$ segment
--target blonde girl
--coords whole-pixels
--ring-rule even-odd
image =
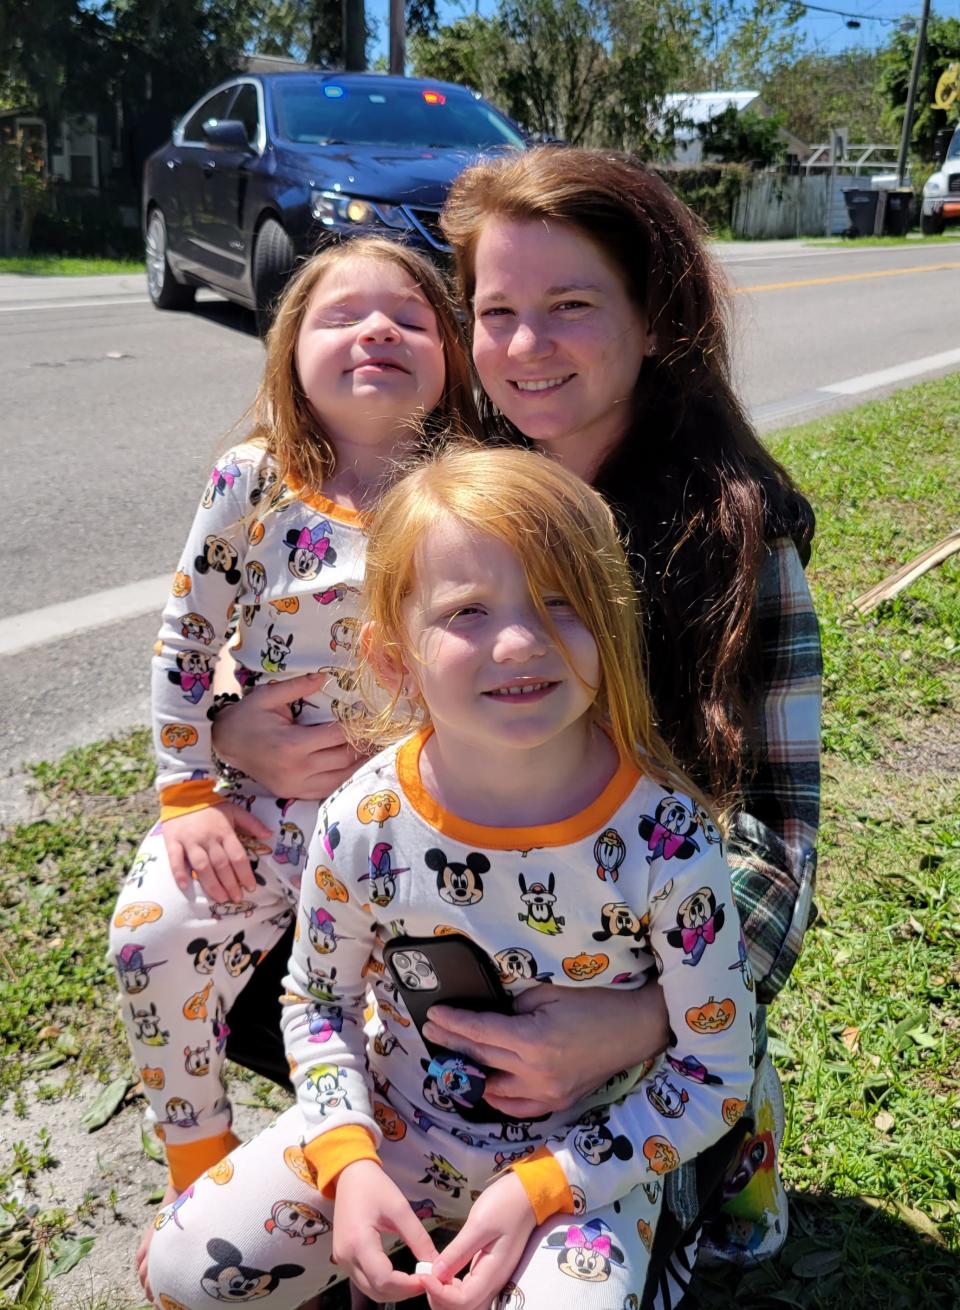
[[[304,264],[285,292],[270,334],[251,435],[216,462],[175,575],[153,660],[153,707],[161,816],[141,847],[111,921],[110,946],[121,984],[123,1017],[149,1106],[148,1118],[167,1149],[171,1200],[237,1144],[222,1076],[231,1007],[261,960],[291,922],[318,803],[273,794],[242,773],[219,766],[211,745],[214,660],[230,634],[240,686],[267,685],[279,713],[321,733],[328,791],[356,768],[357,756],[345,743],[341,726],[358,712],[351,662],[365,552],[364,515],[385,487],[396,461],[439,431],[474,420],[469,375],[458,326],[439,275],[424,259],[390,242],[370,239],[327,250]],[[145,1244],[137,1257],[143,1273]]]
[[[306,860],[282,1024],[297,1101],[274,1125],[200,1181],[171,1224],[163,1211],[151,1253],[150,1282],[161,1301],[199,1307],[237,1281],[270,1293],[272,1310],[293,1306],[345,1276],[379,1302],[427,1292],[434,1310],[477,1310],[492,1303],[526,1310],[667,1303],[683,1282],[657,1245],[669,1175],[735,1126],[751,1083],[753,992],[719,833],[655,730],[642,669],[635,593],[610,510],[579,478],[532,451],[465,448],[445,450],[394,486],[376,511],[367,556],[364,646],[367,669],[393,701],[367,727],[400,738],[363,766],[325,804]],[[482,1102],[485,1070],[461,1052],[428,1049],[434,1015],[420,1034],[385,966],[383,947],[398,936],[432,940],[452,933],[465,935],[490,958],[513,997],[539,982],[631,990],[659,977],[673,1033],[662,1057],[619,1073],[567,1111],[532,1120],[507,1120]],[[403,1239],[421,1264],[413,1275],[395,1271],[380,1242]],[[441,1256],[424,1223],[441,1217],[462,1226]],[[428,944],[416,963],[425,988],[433,987]],[[368,984],[375,995],[374,1017],[362,1026]]]

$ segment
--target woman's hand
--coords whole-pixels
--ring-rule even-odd
[[[514,1273],[536,1224],[534,1212],[523,1185],[514,1172],[508,1171],[485,1189],[473,1205],[465,1222],[456,1237],[433,1262],[433,1272],[421,1276],[432,1310],[485,1310]],[[462,1279],[452,1277],[469,1262],[470,1269]]]
[[[667,1013],[661,989],[655,983],[629,992],[597,987],[577,988],[540,984],[518,995],[514,1016],[475,1013],[446,1006],[431,1007],[424,1033],[431,1041],[472,1058],[496,1071],[487,1080],[484,1099],[499,1111],[521,1118],[530,1118],[566,1109],[619,1071],[654,1057],[665,1049],[669,1040]]]
[[[279,797],[312,800],[324,800],[355,771],[364,756],[348,743],[340,723],[306,726],[295,722],[290,704],[317,692],[327,682],[327,675],[320,672],[258,687],[236,704],[226,706],[215,717],[212,730],[213,744],[218,756],[232,766],[239,769]]]
[[[424,1292],[423,1278],[395,1270],[380,1241],[381,1233],[398,1235],[418,1260],[432,1263],[440,1258],[431,1237],[414,1213],[408,1200],[378,1163],[364,1158],[349,1165],[338,1175],[334,1213],[332,1248],[333,1260],[364,1294],[377,1303],[403,1300]]]
[[[189,895],[193,872],[208,899],[216,903],[242,901],[245,893],[255,890],[256,882],[247,854],[238,837],[239,833],[264,840],[272,837],[270,829],[242,807],[227,801],[162,821],[162,832],[172,874],[182,893]]]

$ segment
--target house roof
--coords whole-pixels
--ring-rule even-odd
[[[699,93],[679,92],[665,95],[663,109],[668,113],[677,113],[694,126],[681,128],[674,134],[678,140],[694,139],[698,134],[698,128],[732,106],[740,113],[760,99],[760,92],[751,90],[743,91],[718,90]]]

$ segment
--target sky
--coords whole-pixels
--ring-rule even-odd
[[[861,16],[861,27],[855,30],[849,29],[843,16],[810,9],[798,27],[808,43],[834,54],[845,49],[872,49],[885,44],[896,23],[905,16],[919,19],[923,0],[817,0],[824,8],[837,9]],[[450,22],[462,15],[473,11],[476,3],[480,14],[490,14],[497,8],[496,0],[439,0],[438,9],[442,22]],[[379,23],[378,36],[372,58],[387,50],[389,0],[366,0],[367,15]],[[960,17],[960,0],[938,0],[933,11],[944,16]]]

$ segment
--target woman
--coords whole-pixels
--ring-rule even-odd
[[[485,394],[481,411],[490,437],[531,442],[594,484],[614,506],[627,533],[645,611],[650,681],[662,731],[685,770],[727,807],[732,824],[728,849],[747,950],[732,966],[754,971],[759,1002],[768,1004],[791,972],[809,916],[819,798],[820,637],[802,570],[813,531],[812,511],[753,432],[731,388],[722,295],[695,219],[655,175],[628,158],[597,151],[545,148],[469,168],[453,186],[443,217],[473,335],[474,362]],[[544,985],[516,1018],[443,1013],[430,1036],[502,1071],[488,1083],[488,1099],[507,1112],[527,1116],[564,1106],[620,1068],[664,1047],[664,1020],[657,989],[602,999]],[[329,728],[297,730],[287,705],[291,683],[282,697],[269,687],[220,719],[217,751],[281,794],[324,795],[355,767],[348,750]],[[734,1178],[726,1184],[733,1213],[715,1229],[709,1249],[716,1257],[744,1261],[773,1253],[786,1237],[785,1201],[772,1158],[780,1108],[762,1020],[758,1022],[753,1136],[735,1143]],[[726,1150],[671,1179],[673,1232],[661,1231],[675,1277],[684,1282],[702,1208],[732,1154]]]

